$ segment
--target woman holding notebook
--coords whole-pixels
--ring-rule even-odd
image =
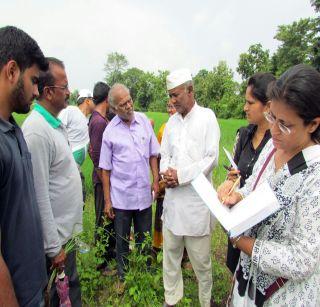
[[[234,149],[234,160],[238,167],[238,170],[231,170],[228,174],[228,179],[224,184],[225,188],[230,189],[239,175],[241,176],[240,181],[240,188],[244,185],[246,179],[251,176],[253,167],[266,143],[267,143],[271,136],[268,122],[264,116],[264,112],[268,111],[269,105],[268,106],[267,90],[268,86],[271,82],[275,81],[275,77],[270,73],[257,73],[249,79],[246,89],[244,111],[249,124],[248,126],[240,128],[237,133]],[[239,259],[240,250],[232,247],[229,239],[228,244],[227,259],[226,263],[231,272],[234,273]]]
[[[260,155],[255,165],[251,176],[243,187],[229,195],[223,188],[218,195],[225,205],[232,206],[245,197],[261,183],[267,181],[274,193],[280,205],[280,209],[265,220],[247,231],[242,235],[231,240],[232,244],[241,250],[240,259],[235,274],[234,285],[230,302],[232,306],[320,306],[320,144],[320,74],[313,68],[303,65],[297,65],[285,72],[277,81],[273,83],[268,92],[270,100],[270,111],[265,113],[265,117],[269,121],[272,138],[266,145]]]

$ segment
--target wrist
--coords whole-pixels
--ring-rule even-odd
[[[111,206],[111,200],[106,200],[104,204],[106,206],[104,207]]]

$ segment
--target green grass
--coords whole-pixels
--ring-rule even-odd
[[[95,223],[95,217],[93,191],[91,177],[93,165],[88,156],[81,168],[85,176],[88,196],[84,212],[83,222],[84,234],[83,240],[93,247],[89,254],[80,254],[78,258],[79,272],[81,277],[84,302],[86,306],[143,306],[144,304],[135,303],[133,295],[138,295],[138,290],[130,288],[120,297],[116,295],[112,289],[116,279],[113,277],[103,277],[95,270],[98,260],[96,256],[97,247],[94,247],[93,238]],[[226,244],[227,238],[221,227],[218,224],[213,234],[212,243],[213,281],[213,296],[218,304],[223,306],[231,285],[231,277],[225,265]],[[222,145],[232,152],[235,135],[238,128],[246,124],[245,120],[228,119],[230,120],[218,120],[221,131],[219,165],[214,169],[213,176],[214,185],[217,186],[224,181],[226,174],[223,164],[228,164],[227,159],[222,149]],[[179,306],[199,306],[197,295],[198,295],[197,282],[193,272],[184,271],[184,283],[185,297]],[[159,302],[163,301],[163,290],[161,278],[158,286],[153,289],[149,287],[142,288],[146,291],[143,296],[153,295],[155,292],[158,296],[157,303],[152,304],[152,306],[160,306]],[[162,124],[167,121],[168,115],[163,113],[151,112],[147,112],[146,115],[155,121],[155,131],[157,132]],[[135,283],[142,287],[150,276],[146,273],[145,278],[137,271],[132,271]],[[154,265],[156,269],[153,278],[158,278],[161,274],[161,265],[156,263]],[[14,114],[16,120],[20,126],[27,115],[22,115]],[[141,262],[140,256],[133,254],[134,259]]]

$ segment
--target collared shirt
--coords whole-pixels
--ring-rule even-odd
[[[149,165],[149,158],[152,156],[158,156],[159,152],[159,145],[149,120],[143,113],[134,112],[134,119],[129,126],[120,119],[119,116],[115,116],[108,125],[103,135],[99,167],[105,170],[111,170],[110,183],[111,199],[113,207],[118,209],[133,210],[143,210],[151,206],[152,199],[151,192]]]
[[[37,103],[34,109],[24,122],[22,128],[29,149],[31,153],[35,182],[35,186],[37,201],[40,211],[43,229],[45,252],[50,257],[57,255],[61,248],[76,232],[80,231],[82,223],[82,186],[79,172],[70,148],[68,144],[66,131],[60,120],[51,115],[47,110]]]
[[[88,124],[88,120],[82,112],[77,106],[69,106],[64,109],[59,113],[58,117],[62,122],[65,126],[68,134],[68,139],[72,149],[72,153],[80,150],[85,149],[84,153],[86,153],[86,149],[89,143]],[[82,164],[83,162],[79,161],[78,164]]]
[[[165,226],[176,235],[201,236],[210,234],[213,226],[213,218],[208,208],[200,198],[190,184],[193,179],[202,172],[206,175],[208,180],[211,182],[213,167],[217,165],[218,161],[219,148],[220,130],[214,112],[210,109],[199,106],[195,103],[190,112],[183,118],[180,113],[176,113],[170,117],[164,131],[161,146],[161,153],[160,170],[165,171],[170,167],[177,170],[179,187],[166,189],[163,210],[163,221]]]
[[[36,199],[32,169],[31,157],[21,131],[12,117],[8,121],[0,119],[0,238],[1,254],[8,268],[13,284],[16,297],[20,306],[34,306],[40,303],[36,301],[46,285],[47,280],[41,223],[38,206],[36,204]]]
[[[100,155],[102,140],[103,133],[108,123],[107,119],[102,116],[99,112],[95,111],[93,111],[92,115],[89,122],[89,135],[90,139],[89,154],[94,166],[94,167],[92,175],[92,179],[94,184],[98,183],[102,183],[101,182],[97,174],[96,170],[99,166]]]

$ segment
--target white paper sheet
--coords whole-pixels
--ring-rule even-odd
[[[203,174],[201,174],[191,182],[192,186],[208,207],[211,212],[218,220],[224,228],[228,231],[230,236],[234,237],[239,235],[248,229],[252,227],[266,218],[270,215],[278,210],[280,206],[274,193],[267,181],[261,184],[251,193],[244,199],[230,209],[218,200],[217,193],[211,184]]]
[[[230,163],[235,170],[238,170],[238,168],[231,155],[229,151],[224,147],[223,148],[223,149]]]

